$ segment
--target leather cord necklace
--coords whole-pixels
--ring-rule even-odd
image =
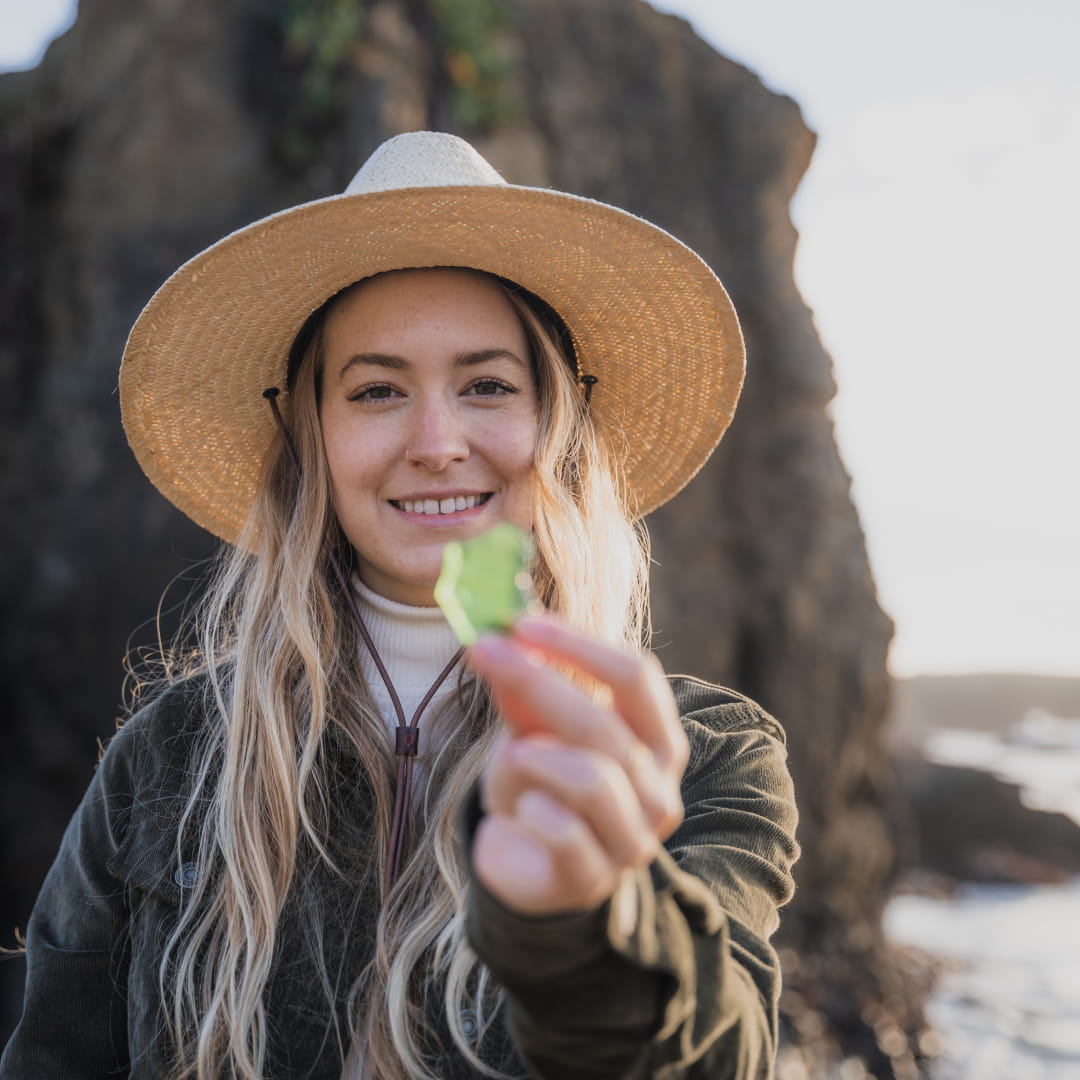
[[[413,764],[419,748],[419,723],[421,715],[462,657],[464,649],[459,648],[428,689],[408,723],[395,687],[360,612],[353,589],[327,537],[325,544],[328,559],[364,642],[386,687],[397,717],[395,733],[395,752],[397,759],[397,773],[393,814],[384,870],[383,896],[387,895],[400,874],[402,862],[407,845]],[[299,457],[277,405],[278,388],[272,387],[264,392],[298,475],[301,471]]]

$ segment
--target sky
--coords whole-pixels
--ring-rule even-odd
[[[716,48],[756,71],[770,88],[794,96],[819,138],[817,153],[792,209],[800,237],[795,276],[834,361],[839,390],[832,410],[883,605],[898,623],[890,664],[896,674],[1019,670],[1080,676],[1080,349],[1077,336],[1080,166],[1080,4],[1073,0],[1033,0],[1024,6],[992,0],[914,0],[887,7],[858,0],[744,0],[740,3],[657,0],[654,6],[684,14]]]
[[[800,240],[794,273],[834,362],[839,390],[831,409],[882,603],[898,625],[889,663],[895,675],[1011,671],[1080,676],[1080,336],[1075,329],[1080,255],[1080,76],[1080,1],[1069,0],[918,0],[887,6],[853,0],[653,0],[653,7],[683,15],[715,48],[755,71],[771,89],[795,98],[820,142],[792,209]],[[71,0],[0,0],[0,71],[34,66],[49,38],[71,23]]]

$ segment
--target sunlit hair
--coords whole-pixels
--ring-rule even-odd
[[[374,792],[374,825],[361,860],[381,882],[393,804],[394,754],[355,659],[362,643],[328,564],[329,547],[348,565],[352,554],[335,519],[318,415],[322,328],[317,322],[290,388],[285,414],[301,463],[297,471],[279,434],[271,447],[256,501],[238,546],[225,549],[199,619],[200,665],[207,675],[208,719],[192,760],[199,764],[179,832],[197,846],[197,865],[214,871],[199,874],[165,947],[158,977],[176,1050],[175,1078],[256,1080],[268,1070],[268,1022],[264,999],[286,898],[305,886],[304,853],[336,870],[332,852],[349,809],[336,805],[331,770],[343,744],[353,746]],[[479,1075],[500,1076],[476,1056],[502,996],[466,943],[463,912],[468,874],[456,832],[456,812],[480,774],[498,728],[493,708],[478,681],[463,676],[449,708],[458,713],[430,767],[432,778],[413,812],[412,846],[398,881],[380,903],[373,958],[348,992],[350,1030],[335,1030],[343,1056],[352,1039],[359,1040],[366,1078],[434,1080],[440,1075],[423,1018],[433,994],[441,1000],[451,1037]],[[513,285],[495,279],[519,316],[530,343],[539,401],[534,518],[537,591],[544,604],[575,626],[609,641],[640,647],[647,632],[647,557],[644,533],[627,520],[617,470],[596,433],[577,378],[547,307]],[[342,992],[323,957],[323,907],[315,897],[294,907],[306,921],[301,938],[311,944],[330,1015]],[[479,1034],[463,1030],[463,1008],[477,1015]]]

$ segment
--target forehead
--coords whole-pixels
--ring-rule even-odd
[[[344,330],[394,331],[401,332],[431,323],[443,328],[477,328],[522,336],[524,332],[514,307],[498,283],[488,275],[472,270],[439,268],[392,271],[365,280],[345,291],[332,302],[327,313],[326,330],[331,335]]]

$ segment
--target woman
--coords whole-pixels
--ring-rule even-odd
[[[409,133],[380,146],[342,196],[286,211],[226,238],[177,271],[140,315],[126,348],[120,390],[128,439],[149,477],[182,510],[228,542],[184,671],[128,721],[109,747],[44,886],[27,929],[28,979],[24,1016],[0,1063],[2,1077],[140,1077],[764,1077],[772,1073],[779,974],[768,938],[791,891],[794,809],[779,727],[745,698],[688,678],[668,679],[640,645],[647,625],[645,549],[631,522],[672,496],[701,467],[728,423],[742,379],[742,341],[725,291],[696,255],[652,225],[587,199],[507,185],[469,145],[447,134]],[[481,638],[463,659],[432,597],[445,541],[468,539],[505,520],[533,533],[535,591],[549,614],[520,620],[510,636]]]

